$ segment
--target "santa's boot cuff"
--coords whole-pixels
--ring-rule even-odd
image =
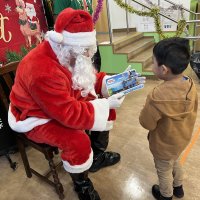
[[[72,165],[67,161],[62,160],[64,169],[68,172],[71,173],[81,173],[89,169],[91,166],[93,162],[93,153],[92,149],[91,152],[87,161],[80,165]]]

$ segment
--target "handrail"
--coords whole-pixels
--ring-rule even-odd
[[[108,20],[108,24],[109,34],[110,44],[112,44],[112,39],[113,41],[112,35],[111,24],[110,15],[109,4],[109,0],[106,0],[107,16]]]
[[[200,21],[200,20],[196,19],[198,20],[194,19],[196,20],[189,20],[185,22],[188,23],[199,23]]]
[[[177,23],[179,22],[161,13],[157,13],[160,15],[176,23]],[[142,6],[150,10],[151,10],[151,8],[135,0],[131,0]]]
[[[127,33],[129,33],[129,25],[128,12],[126,8],[126,19],[127,29]],[[127,0],[125,0],[126,5],[127,4]]]
[[[200,39],[200,36],[188,36],[184,38],[195,40],[196,40]]]
[[[105,1],[107,2],[107,11],[108,21],[110,40],[110,44],[112,44],[112,32],[111,27],[110,14],[109,7],[109,3],[108,1],[110,0]],[[196,19],[197,15],[200,15],[200,13],[196,13],[187,9],[188,8],[182,7],[180,7],[184,10],[190,13],[195,15],[195,20],[189,20],[185,22],[188,23],[199,23],[200,21]],[[167,16],[166,15],[159,12],[158,14],[161,16],[162,16],[172,21],[173,22],[178,24],[178,21]],[[135,0],[131,0],[134,2],[142,6],[143,7],[148,9],[151,10],[151,8]],[[190,37],[186,37],[189,39],[200,39],[200,36],[188,36]],[[126,15],[127,27],[127,31],[129,31],[128,19],[127,10],[126,11]],[[173,2],[169,0],[162,0],[165,1],[173,5],[178,5]],[[161,0],[158,0],[158,2],[159,4]]]
[[[188,23],[193,23],[197,24],[195,23],[200,23],[200,20],[197,20],[196,18],[198,17],[196,16],[200,14],[200,13],[196,13],[187,9],[183,7],[181,8],[186,11],[195,15],[195,19],[195,20],[189,20],[185,22]],[[179,23],[175,20],[161,13],[157,13],[160,15],[178,24]],[[194,40],[196,39],[200,39],[200,36],[188,36],[185,38]],[[149,7],[141,3],[134,0],[131,1],[133,1],[144,7],[148,9],[150,9]],[[172,5],[176,5],[176,4],[169,0],[163,0],[165,1],[172,4]],[[193,45],[193,51],[195,51],[195,42]],[[160,0],[158,0],[158,4],[160,4]]]
[[[196,13],[192,11],[191,11],[186,8],[182,6],[182,9],[192,14],[196,14],[194,15],[199,14],[200,14],[200,13]],[[178,5],[173,2],[169,0],[162,0],[165,1],[173,5]]]

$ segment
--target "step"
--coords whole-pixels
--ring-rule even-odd
[[[133,43],[143,37],[143,33],[135,32],[131,34],[130,34],[127,36],[126,36],[123,38],[115,42],[113,42],[113,49],[114,53],[118,50],[130,44],[131,43]]]
[[[152,59],[153,53],[153,44],[152,46],[144,51],[140,54],[139,54],[135,57],[130,60],[129,61],[129,62],[138,63],[142,63],[142,67],[144,72],[152,72],[152,67],[153,63]]]
[[[136,63],[143,63],[141,64],[146,65],[150,63],[152,64],[152,60],[153,48],[154,45],[151,46],[136,56],[130,59],[129,62]]]
[[[152,72],[152,70],[153,64],[149,64],[151,65],[142,66],[142,71],[145,72]]]
[[[151,57],[144,62],[143,61],[143,66],[146,67],[147,65],[147,67],[152,65],[153,64],[153,60],[151,59],[153,59],[152,55]]]
[[[128,60],[133,58],[140,54],[141,54],[149,48],[154,46],[155,42],[154,43],[154,38],[150,37],[152,38],[149,38],[145,37],[144,40],[142,40],[141,46],[140,46],[133,51],[128,54]]]
[[[135,42],[131,43],[128,45],[116,51],[115,53],[120,54],[127,54],[128,60],[132,59],[140,53],[144,51],[150,47],[154,45],[154,41],[153,38],[144,37],[140,39]]]
[[[118,29],[112,29],[113,33],[113,34],[123,32],[123,33],[128,32],[136,32],[136,28],[128,28],[130,29],[125,28],[122,28]]]

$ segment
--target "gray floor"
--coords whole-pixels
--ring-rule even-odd
[[[138,116],[148,93],[159,81],[148,80],[144,89],[140,91],[130,94],[127,96],[123,105],[117,112],[118,113],[117,120],[113,129],[110,134],[109,150],[117,151],[121,154],[122,158],[119,164],[115,165],[115,166],[103,169],[96,173],[90,175],[93,182],[102,199],[103,200],[152,200],[154,199],[151,194],[151,186],[157,182],[157,178],[152,158],[148,148],[147,135],[147,131],[140,126],[138,120]],[[26,177],[20,156],[18,154],[12,155],[12,159],[19,163],[18,169],[14,172],[10,169],[7,161],[4,157],[0,157],[0,200],[55,200],[59,198],[52,187],[51,187],[34,176],[30,179]],[[185,195],[184,200],[200,200],[200,174],[199,170],[200,162],[199,156],[200,150],[200,139],[198,139],[191,151],[184,165],[185,171],[185,183],[184,181]],[[78,200],[78,199],[72,188],[72,183],[68,174],[64,170],[63,168],[59,168],[59,176],[64,187],[65,200]],[[39,153],[27,148],[31,164],[32,165],[44,173],[47,168],[47,164]],[[200,114],[199,112],[195,127],[194,134],[200,128]],[[200,84],[196,81],[198,92],[200,98]],[[195,75],[191,71],[187,72],[196,79]]]

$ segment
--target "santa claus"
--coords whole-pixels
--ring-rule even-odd
[[[9,123],[11,128],[15,131],[25,133],[28,138],[36,142],[49,144],[53,146],[57,146],[61,151],[61,156],[65,170],[70,173],[77,193],[80,199],[89,200],[99,200],[100,198],[98,194],[94,189],[87,172],[91,166],[93,161],[93,154],[89,137],[84,130],[102,131],[112,129],[113,121],[115,118],[115,113],[109,111],[120,106],[124,99],[123,94],[120,93],[108,98],[107,91],[104,84],[106,76],[106,73],[96,73],[93,67],[91,59],[96,50],[96,34],[93,25],[92,19],[89,13],[81,10],[74,10],[68,7],[58,15],[55,25],[55,31],[48,32],[46,36],[46,40],[28,54],[20,63],[16,75],[15,82],[10,95],[11,104],[9,111]],[[106,166],[114,164],[120,160],[119,154],[111,152],[101,157],[102,166]]]
[[[28,21],[30,28],[30,29],[34,31],[34,30],[39,29],[40,32],[39,21],[39,20],[36,16],[36,11],[34,5],[31,3],[27,3],[26,1],[26,6],[25,10],[27,15]]]

